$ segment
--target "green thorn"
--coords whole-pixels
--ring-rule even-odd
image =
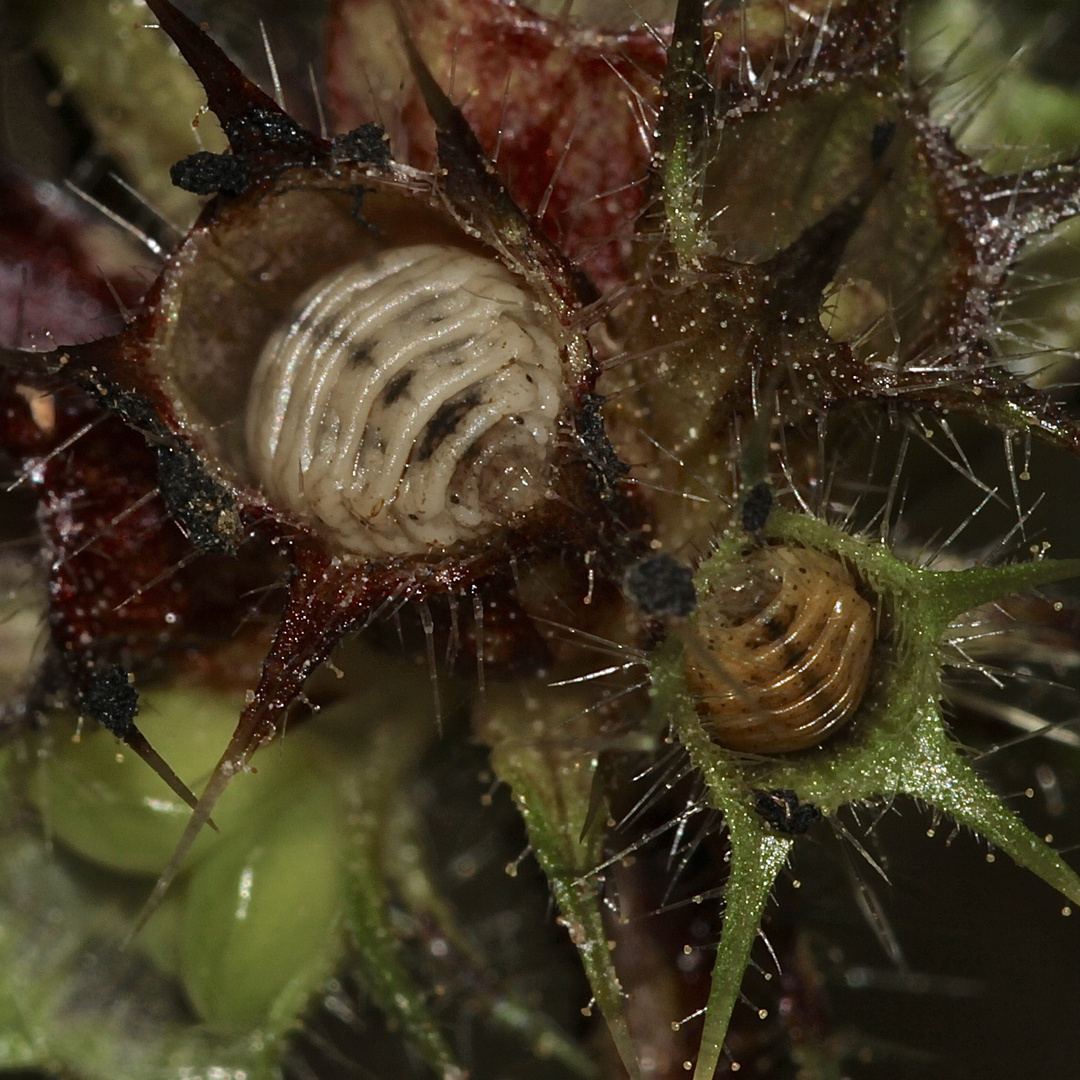
[[[534,852],[548,876],[552,891],[571,936],[578,949],[591,990],[606,1020],[614,1043],[624,1066],[633,1080],[641,1080],[640,1067],[625,1015],[623,992],[612,959],[603,925],[599,897],[595,888],[582,884],[580,879],[573,879],[566,873],[552,872],[549,855],[543,844],[537,848],[536,835],[531,829],[529,833]]]
[[[958,750],[939,722],[933,723],[927,718],[921,725],[918,759],[910,773],[904,777],[901,790],[941,809],[959,823],[967,826],[1008,854],[1021,866],[1029,870],[1074,903],[1080,904],[1080,878],[1049,845],[1035,835],[1021,820],[985,783]]]
[[[597,862],[595,857],[568,860],[565,833],[561,839],[553,805],[546,805],[542,794],[533,785],[516,783],[509,779],[525,821],[532,850],[548,878],[552,893],[559,907],[561,918],[578,950],[593,995],[606,1020],[614,1043],[624,1066],[633,1080],[640,1080],[640,1067],[625,1015],[623,993],[608,945],[597,888],[584,874]],[[508,769],[497,770],[504,779],[508,779]],[[585,818],[578,817],[578,828]]]
[[[415,726],[381,727],[372,734],[362,768],[341,778],[349,809],[348,885],[346,892],[346,922],[357,948],[357,962],[368,990],[377,1007],[394,1020],[430,1067],[444,1080],[457,1080],[465,1075],[429,1009],[424,996],[405,963],[403,950],[391,920],[385,876],[387,822],[391,815],[389,805],[404,772],[411,766],[424,744]]]
[[[675,680],[659,683],[657,693],[668,701],[668,713],[694,763],[704,773],[710,804],[723,813],[729,833],[731,848],[728,880],[725,888],[723,926],[712,975],[705,1022],[694,1080],[711,1080],[718,1065],[723,1044],[770,891],[791,850],[793,841],[770,830],[749,807],[745,784],[736,765],[708,737],[697,716],[682,695],[673,695]]]
[[[358,950],[358,964],[371,997],[382,1011],[397,1022],[404,1034],[432,1069],[442,1078],[459,1078],[465,1075],[427,1007],[424,997],[404,963],[402,948],[392,925],[377,852],[378,837],[369,833],[361,838],[358,829],[353,838],[347,920]]]
[[[495,1024],[526,1042],[540,1059],[559,1062],[584,1080],[589,1080],[596,1075],[597,1066],[591,1055],[573,1038],[539,1008],[501,986],[500,981],[491,971],[483,953],[470,939],[451,904],[444,899],[426,861],[394,858],[384,869],[392,881],[393,891],[407,910],[450,944],[454,963],[472,971],[468,978],[475,981],[473,1008],[483,1010]],[[420,819],[416,806],[401,799],[383,824],[382,835],[384,846],[395,852],[415,851],[419,846]]]
[[[973,608],[998,600],[1010,595],[1063,580],[1080,577],[1080,559],[1056,560],[1037,559],[1028,562],[992,567],[974,567],[966,570],[941,572],[919,571],[919,578],[928,595],[936,596],[938,600],[937,615],[944,625]]]
[[[777,875],[787,860],[793,840],[763,833],[757,823],[750,821],[748,812],[740,805],[739,809],[746,820],[736,821],[725,807],[732,847],[729,878],[725,890],[725,907],[723,927],[714,966],[704,1027],[694,1080],[711,1080],[717,1067],[730,1020],[757,935],[764,908]]]
[[[597,882],[591,873],[600,861],[601,830],[582,830],[589,817],[595,768],[593,752],[574,742],[578,733],[587,747],[593,740],[584,736],[593,717],[576,691],[565,691],[525,682],[516,691],[488,689],[485,707],[478,721],[478,735],[491,746],[491,769],[510,787],[528,833],[531,849],[547,878],[564,924],[577,948],[594,998],[604,1015],[614,1043],[631,1080],[641,1080],[640,1068],[625,1014],[624,995],[608,944]],[[532,717],[542,715],[560,739],[538,738]]]

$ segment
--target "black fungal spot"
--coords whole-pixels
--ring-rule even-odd
[[[143,395],[120,386],[95,366],[85,370],[73,370],[71,374],[80,386],[97,397],[105,408],[132,426],[142,430],[154,445],[160,493],[168,511],[194,545],[205,552],[231,555],[235,554],[240,531],[240,520],[234,496],[206,473],[196,452],[176,437],[157,415],[148,399]],[[65,364],[67,357],[62,354],[58,363]]]
[[[417,461],[425,461],[429,459],[440,442],[455,431],[459,423],[470,411],[478,406],[481,399],[480,392],[474,388],[443,404],[426,426],[417,451]]]
[[[388,165],[391,160],[390,146],[385,132],[378,124],[368,123],[343,134],[335,135],[332,139],[332,158],[336,161],[351,161],[376,164],[382,166]]]
[[[793,789],[777,789],[770,791],[753,790],[754,810],[767,822],[779,831],[789,835],[800,835],[806,833],[813,824],[822,817],[822,813],[818,807],[811,803],[802,803]]]
[[[256,108],[239,116],[223,119],[222,125],[231,146],[237,153],[250,153],[271,150],[301,150],[310,151],[314,149],[314,140],[312,135],[283,112],[266,108]]]
[[[773,495],[771,487],[765,482],[759,482],[752,487],[743,500],[741,511],[741,525],[743,530],[748,533],[755,534],[759,533],[766,523],[773,507]]]
[[[134,718],[138,710],[138,694],[123,667],[114,666],[94,672],[79,699],[79,706],[82,712],[102,725],[119,738],[127,740],[135,730]]]
[[[382,401],[385,406],[390,406],[401,397],[414,377],[414,371],[406,370],[395,376],[386,386],[382,394]]]
[[[688,616],[695,610],[697,600],[692,570],[667,553],[661,553],[640,561],[632,566],[627,573],[625,581],[626,592],[641,612],[647,616],[663,615]]]
[[[601,498],[608,501],[615,497],[618,482],[629,470],[629,466],[621,460],[607,437],[603,422],[602,407],[605,399],[599,394],[586,394],[582,398],[577,421],[578,432],[587,455],[587,460]]]
[[[93,671],[78,699],[78,705],[83,714],[93,719],[121,740],[145,761],[158,775],[186,804],[194,809],[198,801],[191,791],[152,747],[133,722],[138,710],[138,695],[125,669],[118,665]],[[217,826],[211,822],[210,827],[217,831]]]
[[[251,181],[247,166],[241,158],[230,154],[219,154],[201,151],[175,163],[170,169],[170,177],[174,186],[199,195],[211,195],[219,192],[230,195],[240,195],[249,189]]]
[[[168,511],[183,529],[192,543],[203,551],[228,555],[235,554],[240,524],[234,496],[206,474],[196,453],[184,444],[173,442],[155,446],[159,488]]]

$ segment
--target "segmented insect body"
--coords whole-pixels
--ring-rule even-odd
[[[559,334],[520,282],[498,262],[449,245],[420,244],[390,249],[331,274],[299,300],[295,318],[271,336],[257,366],[248,402],[247,445],[254,472],[271,500],[316,520],[321,531],[348,551],[369,557],[420,554],[482,537],[512,522],[545,496],[563,397]]]
[[[764,754],[794,751],[815,745],[849,721],[862,700],[869,680],[876,623],[872,605],[861,595],[850,572],[836,559],[807,549],[778,546],[763,548],[748,555],[733,580],[722,581],[700,596],[696,624],[700,647],[687,650],[686,672],[688,685],[698,698],[698,710],[717,743],[733,750]]]
[[[165,269],[162,304],[167,317],[156,320],[146,366],[186,442],[192,443],[209,473],[242,502],[279,521],[286,534],[317,537],[330,553],[384,566],[395,560],[431,561],[476,556],[496,534],[532,527],[554,504],[552,492],[565,489],[565,466],[581,376],[566,361],[574,336],[547,293],[512,260],[471,238],[423,192],[401,191],[371,166],[357,165],[351,178],[291,173],[274,185],[240,198],[191,234]],[[356,212],[355,180],[367,184],[361,212]]]

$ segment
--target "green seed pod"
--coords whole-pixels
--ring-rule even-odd
[[[247,829],[222,841],[212,855],[196,868],[188,884],[181,944],[181,977],[196,1010],[215,1027],[256,1026],[270,1017],[296,1015],[322,980],[330,975],[340,954],[345,824],[341,804],[333,787],[322,773],[313,770],[299,774],[276,803],[281,809],[254,829]]]
[[[63,719],[54,723],[55,743],[38,764],[29,784],[30,796],[45,819],[47,831],[60,842],[91,861],[121,872],[156,875],[167,861],[190,815],[190,810],[143,761],[104,729],[82,733],[77,740],[67,737]],[[140,729],[182,777],[197,789],[209,774],[232,730],[239,705],[238,698],[180,688],[148,692],[139,720]],[[286,764],[279,755],[269,755],[257,774],[234,786],[215,817],[223,829],[244,814],[257,789],[262,789]],[[216,844],[216,835],[208,830],[195,848],[194,859],[202,858]]]

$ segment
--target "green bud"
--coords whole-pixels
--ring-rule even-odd
[[[314,769],[300,773],[281,787],[273,804],[263,804],[266,817],[255,826],[223,839],[212,854],[193,871],[188,886],[180,947],[182,981],[198,1013],[218,1028],[290,1023],[320,983],[331,974],[342,948],[341,921],[343,905],[345,821],[337,790],[324,774]]]
[[[121,872],[156,876],[167,862],[192,812],[144,761],[103,728],[68,737],[70,720],[58,716],[53,723],[54,742],[42,755],[28,784],[30,797],[44,817],[46,832],[87,859]],[[137,722],[146,738],[193,791],[199,792],[228,742],[243,704],[239,697],[197,691],[184,687],[146,692]],[[252,804],[275,778],[293,767],[294,756],[269,752],[258,759],[257,771],[238,777],[215,811],[215,819],[224,834],[247,819]],[[190,862],[196,862],[214,848],[220,836],[206,829],[194,846]]]

